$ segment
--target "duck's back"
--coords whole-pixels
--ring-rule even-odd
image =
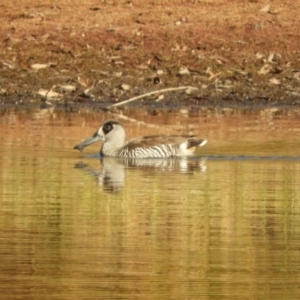
[[[177,156],[185,156],[192,155],[196,147],[203,146],[206,142],[206,140],[198,139],[193,136],[183,135],[173,135],[171,136],[146,136],[138,138],[133,139],[126,143],[123,147],[119,149],[112,155],[109,153],[105,153],[105,146],[102,150],[102,155],[133,158],[165,158]]]

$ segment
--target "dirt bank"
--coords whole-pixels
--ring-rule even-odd
[[[174,0],[114,1],[68,1],[28,0],[1,4],[0,53],[0,99],[2,106],[19,104],[51,105],[75,109],[83,105],[92,107],[104,107],[147,92],[181,86],[191,86],[198,89],[183,90],[170,93],[159,93],[138,101],[138,105],[157,106],[248,105],[298,105],[300,101],[300,31],[299,4],[291,0],[284,1],[274,0],[271,5],[263,1],[250,0],[246,1],[213,0],[201,1]]]

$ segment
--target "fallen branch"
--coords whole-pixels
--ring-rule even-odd
[[[181,86],[183,87],[169,88],[154,91],[144,94],[143,94],[129,99],[112,105],[108,107],[108,109],[119,106],[135,101],[140,99],[146,97],[150,96],[154,94],[167,92],[172,91],[188,89],[196,89],[198,88],[187,86]]]

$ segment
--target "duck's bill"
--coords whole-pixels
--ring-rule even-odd
[[[86,147],[92,144],[102,140],[103,138],[97,134],[97,133],[96,131],[95,135],[85,140],[79,144],[73,147],[75,148],[72,149],[76,149],[82,152],[84,149]]]

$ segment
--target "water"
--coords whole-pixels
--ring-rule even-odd
[[[100,144],[91,146],[81,153],[72,149],[74,145],[95,132],[100,123],[113,116],[103,113],[91,114],[51,113],[47,111],[25,112],[5,111],[0,115],[0,260],[0,299],[299,299],[300,295],[300,184],[300,130],[299,111],[267,109],[253,111],[237,110],[204,110],[188,113],[184,111],[180,113],[161,112],[154,114],[144,111],[127,111],[125,117],[143,122],[130,122],[120,115],[117,120],[125,122],[129,137],[146,134],[192,132],[208,139],[208,144],[199,150],[196,158],[179,160],[154,160],[130,162],[114,159],[100,160],[97,156]]]

